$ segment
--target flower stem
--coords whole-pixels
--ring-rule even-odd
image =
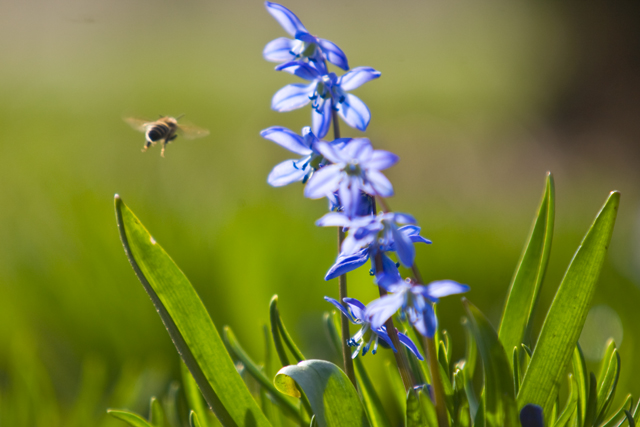
[[[449,419],[445,401],[444,387],[440,373],[440,369],[435,342],[433,338],[423,337],[424,348],[427,354],[427,359],[432,382],[432,392],[435,405],[438,422],[438,427],[449,427]],[[414,262],[412,269],[415,285],[424,285],[423,279],[416,263]],[[376,198],[383,208],[384,212],[390,212],[387,202],[382,197],[378,196]]]
[[[349,324],[350,323],[346,316],[343,313],[340,318],[341,320],[342,347],[342,351],[344,370],[346,374],[356,389],[357,391],[357,387],[353,362],[351,355],[350,347],[348,346],[347,341],[350,337]],[[343,299],[347,297],[347,278],[346,274],[339,276],[339,300],[348,311],[348,307]],[[338,227],[338,247],[339,251],[345,236],[345,235],[342,227]]]
[[[434,401],[439,427],[449,427],[449,418],[447,412],[445,401],[445,394],[440,372],[440,367],[437,356],[437,352],[434,338],[423,337],[423,342],[427,355],[427,359],[432,380],[432,397]]]
[[[395,359],[406,391],[410,390],[414,387],[415,383],[406,355],[398,338],[397,331],[392,320],[391,316],[385,323],[386,330],[388,335],[397,351],[394,352]],[[381,297],[385,296],[387,293],[383,288],[379,287],[379,292]],[[381,258],[380,261],[376,260],[376,264],[381,265]]]
[[[388,335],[397,351],[393,353],[406,391],[412,389],[414,385],[416,385],[405,354],[399,341],[396,328],[395,327],[391,316],[385,323],[386,330]],[[382,251],[376,251],[375,260],[376,273],[381,273],[383,264],[382,259]],[[382,197],[374,197],[372,202],[374,216],[377,211],[376,199],[380,201],[384,210],[387,211],[387,206]],[[379,286],[379,293],[381,297],[387,295],[387,291]]]
[[[437,353],[436,344],[434,338],[423,337],[423,342],[427,357],[428,364],[432,382],[432,396],[436,410],[439,427],[449,427],[449,418],[446,406],[444,388],[440,372],[440,367]],[[424,283],[417,264],[414,262],[412,269],[414,277],[414,283],[417,285],[423,285]]]
[[[350,349],[346,341],[350,338],[349,324],[349,320],[343,313],[340,318],[341,320],[342,349],[344,371],[357,391],[357,386],[353,362]],[[344,307],[348,310],[348,305],[342,300],[348,296],[347,289],[347,278],[346,274],[339,276],[339,300]],[[337,113],[336,110],[332,109],[332,118],[334,139],[340,138],[340,131]],[[338,254],[340,251],[345,235],[344,231],[342,227],[338,227]]]

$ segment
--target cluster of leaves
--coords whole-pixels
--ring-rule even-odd
[[[585,320],[609,243],[619,204],[619,193],[612,192],[579,247],[556,293],[534,347],[531,335],[531,322],[546,269],[551,246],[554,218],[554,183],[549,175],[542,201],[528,241],[513,279],[499,329],[495,330],[481,311],[465,299],[466,353],[464,360],[452,361],[450,338],[446,331],[438,330],[436,335],[438,362],[444,384],[449,422],[454,426],[516,426],[593,427],[634,426],[640,417],[637,404],[628,395],[620,409],[610,414],[620,370],[620,359],[614,343],[609,341],[598,375],[589,373],[577,341]],[[361,359],[356,359],[357,390],[338,366],[323,360],[307,360],[292,339],[278,313],[277,296],[270,303],[271,333],[265,329],[267,344],[264,363],[258,364],[250,358],[227,326],[221,338],[206,309],[186,277],[120,198],[116,196],[116,215],[125,251],[136,273],[152,300],[185,364],[183,380],[191,411],[191,426],[266,426],[295,425],[387,427],[392,425]],[[395,369],[390,371],[395,394],[404,404],[405,426],[439,426],[429,390],[429,371],[414,358],[411,364],[412,373],[426,385],[406,392]],[[134,426],[163,425],[156,420],[164,419],[158,403],[152,403],[152,420],[148,422],[135,414],[124,411],[111,411],[114,415]],[[335,315],[326,314],[325,325],[337,348],[342,340]],[[569,383],[569,395],[565,403],[559,400],[560,383],[566,375]],[[417,333],[411,326],[398,320],[410,337]],[[483,372],[482,388],[477,388],[476,372]],[[204,406],[197,387],[215,416]],[[274,376],[272,367],[275,363],[282,367]],[[278,361],[272,356],[271,345],[275,347]]]

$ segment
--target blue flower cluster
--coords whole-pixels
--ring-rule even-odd
[[[349,127],[365,131],[371,119],[370,110],[359,98],[348,92],[371,80],[377,79],[382,74],[369,66],[349,69],[347,57],[339,47],[330,41],[311,35],[295,14],[281,5],[266,1],[267,10],[293,39],[282,37],[268,43],[262,53],[266,60],[279,63],[274,69],[288,72],[306,81],[285,86],[276,93],[272,100],[272,109],[279,112],[291,111],[312,104],[311,126],[304,127],[300,135],[284,127],[272,127],[262,131],[261,136],[278,144],[301,157],[280,162],[269,174],[268,181],[272,186],[282,186],[300,181],[305,184],[304,195],[312,199],[328,198],[331,211],[317,221],[318,226],[342,227],[346,234],[336,261],[326,274],[326,281],[356,269],[370,260],[376,284],[381,288],[383,296],[366,306],[354,298],[344,298],[345,306],[333,298],[325,297],[353,323],[362,327],[348,342],[354,348],[353,357],[369,352],[376,354],[378,344],[396,351],[385,326],[388,320],[399,311],[401,320],[408,320],[422,336],[433,337],[438,326],[433,307],[440,297],[467,292],[469,287],[449,280],[437,281],[425,286],[410,279],[403,279],[399,267],[413,268],[415,260],[415,243],[432,243],[420,235],[420,229],[411,215],[393,212],[376,212],[376,201],[394,195],[393,187],[382,171],[396,164],[400,158],[391,152],[374,149],[368,138],[340,138],[336,121],[340,117]],[[398,333],[398,341],[419,359],[423,358],[414,343],[404,334]],[[328,70],[329,63],[347,72],[339,76]],[[333,122],[334,140],[324,140]]]

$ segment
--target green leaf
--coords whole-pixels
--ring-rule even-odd
[[[423,426],[428,427],[438,427],[437,414],[436,409],[431,398],[427,393],[425,388],[418,391],[418,396],[424,422]]]
[[[276,350],[283,366],[290,365],[283,345],[283,341],[298,362],[302,361],[306,359],[293,340],[282,322],[277,305],[279,296],[275,295],[271,299],[269,308],[270,312],[270,326]]]
[[[551,246],[554,224],[555,206],[554,185],[552,176],[548,173],[544,194],[538,210],[538,214],[532,228],[529,239],[511,283],[510,289],[505,306],[499,331],[499,338],[505,349],[511,349],[527,341],[526,336],[529,323],[538,298],[539,292],[546,272]]]
[[[424,422],[417,392],[413,390],[409,390],[407,397],[406,403],[405,422],[405,427],[423,427],[425,423]]]
[[[127,423],[133,427],[154,427],[142,417],[139,415],[129,411],[121,410],[108,409],[107,413],[118,419],[119,419]]]
[[[286,394],[296,397],[301,397],[301,389],[304,393],[310,404],[319,427],[339,427],[346,426],[355,427],[359,426],[368,427],[369,423],[363,406],[359,399],[358,394],[346,375],[335,365],[329,362],[321,360],[307,360],[294,365],[286,366],[278,372],[274,381],[277,389]]]
[[[569,385],[570,389],[569,396],[567,400],[567,404],[555,423],[553,427],[565,427],[569,426],[569,422],[577,411],[578,401],[578,385],[573,375],[569,375]]]
[[[626,416],[625,411],[628,406],[630,411],[632,408],[632,396],[629,394],[619,409],[611,418],[601,425],[601,427],[618,427],[626,420]]]
[[[429,397],[425,395],[422,391],[409,390],[407,394],[405,418],[405,427],[438,427],[436,411],[434,406]]]
[[[470,417],[468,400],[465,388],[468,382],[465,378],[465,372],[458,367],[453,374],[453,385],[454,393],[453,404],[454,410],[452,414],[452,427],[460,427],[469,425],[471,419]]]
[[[385,411],[381,401],[360,358],[356,358],[354,361],[356,378],[360,392],[362,396],[362,400],[369,416],[371,427],[391,427],[390,421]]]
[[[631,413],[627,410],[624,411],[627,418],[628,424],[629,422],[629,427],[635,427],[636,425],[636,424],[635,420]]]
[[[605,354],[604,363],[607,359],[607,355],[609,360],[606,366],[604,364],[600,376],[602,379],[598,385],[597,398],[598,406],[598,416],[596,419],[596,424],[599,424],[606,416],[614,397],[620,373],[620,356],[612,340],[613,352]]]
[[[190,427],[204,427],[203,424],[201,424],[197,415],[195,411],[191,410],[189,415],[189,419]]]
[[[475,419],[478,411],[479,404],[476,395],[473,383],[477,357],[477,346],[468,320],[465,316],[462,320],[465,332],[465,339],[466,343],[465,354],[465,359],[463,369],[465,381],[465,390],[469,404],[469,408],[471,419]]]
[[[248,355],[241,346],[230,328],[226,325],[223,329],[223,335],[225,342],[228,344],[231,354],[242,362],[247,371],[262,387],[268,391],[276,403],[291,417],[300,422],[308,424],[310,420],[301,418],[298,406],[293,403],[281,393],[278,390]]]
[[[224,426],[270,426],[237,371],[204,305],[184,274],[164,250],[153,238],[131,210],[116,195],[115,202],[117,222],[125,252],[136,274],[150,297],[178,351],[194,378],[209,405]]]
[[[525,404],[536,404],[542,407],[545,416],[551,412],[556,399],[559,383],[569,361],[582,329],[611,237],[619,203],[620,193],[612,192],[581,244],[570,265],[559,287],[545,320],[529,366],[525,375],[518,398],[518,407],[522,408]]]
[[[589,382],[589,390],[586,411],[584,421],[584,427],[592,427],[595,423],[596,418],[597,414],[597,381],[594,373],[590,371]]]
[[[150,422],[153,427],[166,427],[167,423],[165,414],[160,401],[154,397],[152,397],[150,403]]]
[[[183,388],[186,398],[189,409],[190,408],[197,413],[201,414],[200,423],[202,427],[210,427],[209,418],[210,410],[205,404],[197,384],[193,378],[186,365],[181,361],[181,372]],[[215,425],[219,425],[216,418],[216,420],[212,420],[211,424]]]
[[[486,427],[520,427],[513,385],[513,377],[509,360],[497,334],[484,315],[472,304],[467,300],[463,298],[463,303],[470,320],[469,324],[474,335],[483,364],[484,370],[484,418]]]
[[[577,386],[578,402],[577,409],[578,407],[578,425],[582,427],[586,414],[586,410],[588,397],[589,383],[585,359],[579,344],[576,344],[572,358],[572,369]]]

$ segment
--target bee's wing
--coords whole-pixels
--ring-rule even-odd
[[[201,128],[190,124],[184,125],[178,125],[178,133],[186,139],[194,139],[207,136],[210,133],[208,129]]]
[[[127,123],[133,128],[141,132],[145,132],[146,130],[147,125],[148,125],[154,122],[147,119],[132,117],[124,117],[123,120]]]

